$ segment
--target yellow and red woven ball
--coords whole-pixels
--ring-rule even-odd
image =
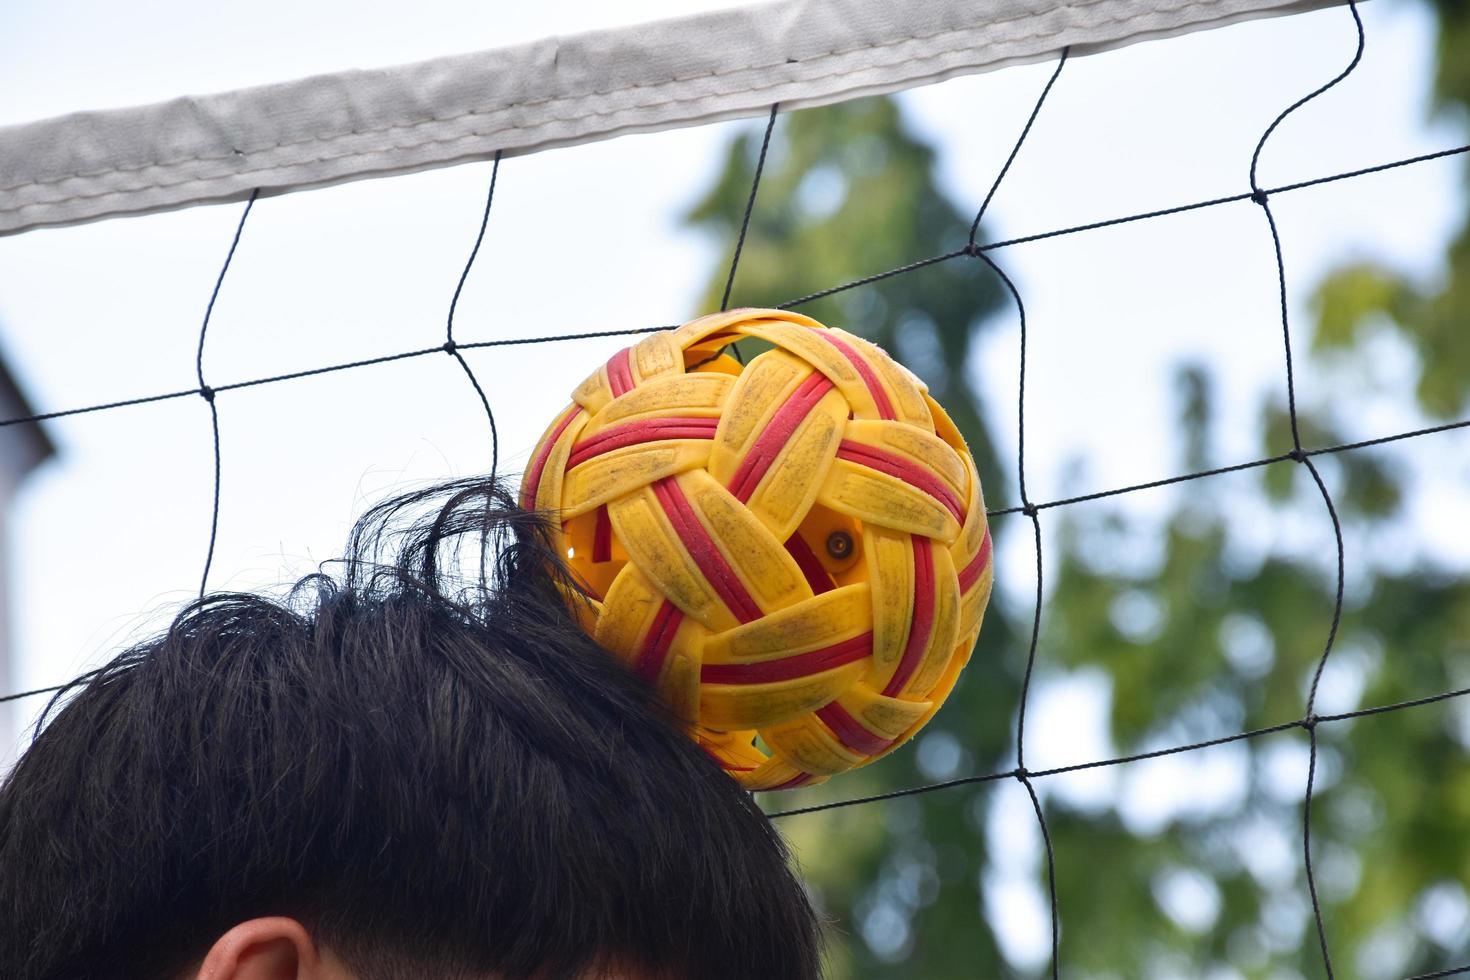
[[[921,728],[949,694],[974,645],[992,585],[991,540],[975,463],[957,429],[918,379],[871,342],[788,311],[742,309],[700,318],[621,350],[582,383],[539,441],[524,478],[521,503],[559,516],[564,546],[591,602],[576,603],[597,640],[658,689],[706,750],[745,787],[762,791],[808,785],[882,757]],[[744,336],[774,345],[744,366],[719,350]]]

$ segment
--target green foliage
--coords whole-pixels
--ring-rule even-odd
[[[1440,418],[1460,417],[1470,405],[1470,307],[1470,237],[1463,233],[1448,251],[1449,276],[1443,285],[1421,285],[1394,271],[1379,265],[1359,263],[1337,269],[1319,285],[1312,304],[1320,325],[1313,348],[1320,351],[1354,349],[1364,338],[1369,327],[1376,325],[1392,330],[1409,342],[1422,363],[1417,393],[1421,408]]]
[[[1443,111],[1464,113],[1470,106],[1470,58],[1465,57],[1470,48],[1470,7],[1461,0],[1430,0],[1438,15],[1439,25],[1437,68],[1435,91],[1436,106]]]
[[[1377,265],[1358,263],[1337,270],[1321,284],[1314,302],[1321,324],[1315,341],[1320,348],[1350,348],[1359,341],[1363,326],[1376,319],[1385,321],[1412,345],[1421,360],[1421,372],[1417,392],[1422,408],[1440,418],[1461,417],[1470,407],[1470,227],[1462,226],[1446,255],[1446,274],[1433,283],[1416,283],[1398,271]],[[1444,114],[1470,118],[1470,6],[1462,0],[1430,0],[1439,18],[1438,62],[1434,95],[1436,107]]]
[[[1289,459],[1220,481],[1205,479],[1164,500],[1159,514],[1143,521],[1101,504],[1047,513],[1058,545],[1046,555],[1050,593],[1043,617],[1037,683],[1071,675],[1105,679],[1110,740],[1120,755],[1299,719],[1333,619],[1335,565],[1330,524],[1311,474]],[[1323,975],[1301,862],[1305,732],[1294,730],[1177,757],[1180,765],[1201,772],[1212,757],[1230,760],[1240,784],[1151,824],[1122,802],[1129,766],[1113,770],[1117,791],[1103,804],[1049,794],[1046,809],[1056,851],[1063,977],[1203,976],[1220,967],[1246,978]],[[1470,731],[1462,705],[1449,703],[1317,726],[1320,756],[1313,810],[1313,852],[1337,977],[1378,976],[1384,948],[1406,951],[1406,973],[1470,961],[1470,936],[1432,937],[1418,911],[1432,897],[1464,900],[1470,880]],[[1022,975],[999,955],[1002,911],[988,906],[981,879],[998,865],[984,827],[1001,799],[1025,791],[1009,779],[781,821],[816,895],[833,919],[831,978],[972,978]],[[780,117],[731,301],[765,306],[965,244],[970,216],[935,187],[932,149],[907,132],[892,100],[870,99]],[[1387,449],[1316,455],[1344,525],[1350,572],[1347,600],[1324,685],[1335,704],[1385,704],[1470,684],[1470,580],[1394,559],[1408,490]],[[985,399],[974,387],[968,362],[978,333],[1010,312],[984,264],[960,258],[803,305],[801,311],[875,339],[915,370],[952,412],[975,453],[993,507],[1007,504]],[[1320,285],[1313,324],[1296,324],[1303,372],[1363,363],[1367,339],[1389,330],[1419,354],[1418,404],[1434,416],[1463,414],[1470,396],[1470,233],[1462,232],[1448,254],[1448,275],[1429,286],[1369,264],[1341,268]],[[1031,613],[992,606],[970,669],[919,743],[820,789],[765,799],[770,809],[908,787],[947,776],[1000,771],[1014,766],[1014,726]],[[722,243],[735,241],[761,135],[755,129],[733,142],[722,174],[688,219]],[[1180,471],[1218,466],[1208,441],[1214,405],[1208,367],[1178,366]],[[1437,0],[1442,23],[1438,98],[1444,109],[1470,107],[1470,14],[1460,0]],[[1299,407],[1302,444],[1315,449],[1350,442],[1354,392],[1331,386],[1324,404]],[[1293,446],[1285,407],[1273,396],[1260,405],[1260,453],[1281,454]],[[1167,896],[1180,881],[1205,898],[1192,918]],[[727,267],[713,269],[703,309],[718,309]],[[1030,531],[997,519],[997,537]],[[1024,583],[1030,569],[1001,570]]]
[[[1396,319],[1411,311],[1413,296],[1400,279],[1371,264],[1355,264],[1340,268],[1321,284],[1314,299],[1313,310],[1318,325],[1313,349],[1352,348],[1362,340],[1363,326],[1376,315]]]

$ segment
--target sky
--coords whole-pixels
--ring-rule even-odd
[[[1021,288],[1028,310],[1027,480],[1036,501],[1164,477],[1178,470],[1172,364],[1206,362],[1219,380],[1214,452],[1220,465],[1258,456],[1259,395],[1283,387],[1274,259],[1262,214],[1248,202],[993,252]],[[1350,16],[1339,7],[1072,59],[988,212],[991,238],[1007,238],[1241,192],[1258,135],[1280,109],[1342,69],[1355,43]],[[80,110],[142,103],[354,67],[375,67],[729,5],[680,2],[517,4],[254,1],[249,9],[163,0],[145,5],[17,0],[0,10],[0,126]],[[10,517],[13,645],[17,656],[6,690],[58,683],[157,628],[197,590],[209,531],[213,464],[208,406],[193,397],[49,423],[60,454],[31,480]],[[214,386],[441,343],[447,306],[477,228],[490,165],[481,163],[261,200],[251,217],[210,323],[203,370]],[[730,248],[683,230],[679,217],[714,177],[730,138],[761,123],[745,121],[637,136],[506,160],[483,248],[458,308],[456,338],[467,341],[674,323],[691,317],[707,272]],[[261,589],[288,582],[338,554],[354,516],[398,487],[486,468],[489,430],[475,395],[450,357],[433,356],[219,395],[223,480],[211,589]],[[199,322],[241,208],[228,204],[0,238],[0,348],[38,410],[55,410],[192,387]],[[1369,45],[1359,71],[1277,131],[1261,159],[1261,182],[1276,186],[1462,143],[1463,130],[1428,113],[1433,22],[1417,3],[1377,0],[1361,7]],[[1371,257],[1432,281],[1464,201],[1455,161],[1442,161],[1276,197],[1293,324],[1307,324],[1310,287],[1339,262]],[[937,145],[942,186],[967,207],[983,197],[1053,66],[1041,64],[948,81],[902,94],[912,128]],[[467,352],[497,413],[502,471],[519,472],[540,432],[578,381],[624,342],[601,340]],[[1367,560],[1470,566],[1470,542],[1435,530],[1470,522],[1464,434],[1390,449],[1415,478],[1413,504],[1398,548]],[[1229,783],[1230,762],[1189,759],[1047,781],[1073,801],[1121,800],[1125,819],[1143,829]],[[1027,755],[1038,769],[1108,754],[1105,686],[1097,675],[1049,675],[1034,704]],[[1347,384],[1362,392],[1343,428],[1362,439],[1420,425],[1406,393],[1412,355],[1383,338],[1368,376],[1303,372],[1297,390],[1308,405]],[[1045,918],[1029,876],[1038,855],[1032,819],[998,806],[987,819],[1011,843],[987,886],[1014,909],[1005,952],[1022,966],[1044,952]],[[1000,431],[1014,433],[1019,332],[1006,309],[971,365]],[[1331,529],[1315,511],[1284,528],[1242,511],[1239,547],[1320,550]],[[998,601],[1021,609],[1034,586],[1029,534],[998,541]],[[1145,521],[1183,490],[1142,492],[1117,503]],[[929,748],[937,776],[963,767],[963,747]],[[35,704],[16,712],[2,734],[12,754]],[[1349,680],[1320,711],[1355,706]],[[1183,882],[1179,909],[1200,909]]]

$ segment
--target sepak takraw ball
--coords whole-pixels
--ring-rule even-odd
[[[550,512],[560,521],[562,544],[585,595],[579,611],[595,638],[659,691],[710,754],[748,790],[774,790],[814,784],[887,754],[919,731],[947,697],[974,646],[992,584],[991,540],[975,463],[956,427],[917,378],[869,341],[784,310],[739,309],[698,319],[622,349],[584,381],[538,442],[523,480],[522,505]],[[744,366],[719,350],[740,337],[772,345]]]

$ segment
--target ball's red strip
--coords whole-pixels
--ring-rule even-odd
[[[891,420],[896,418],[889,396],[868,362],[848,343],[828,330],[809,327],[843,354],[859,374],[874,400],[882,419]]]
[[[533,509],[540,482],[548,457],[565,429],[583,412],[580,407],[565,416],[542,445],[541,449],[533,460],[531,468],[522,490],[522,506],[527,509]]]
[[[732,494],[743,503],[747,502],[755,489],[796,429],[822,397],[835,386],[820,372],[812,372],[784,402],[751,446],[734,474],[729,485]]]
[[[674,477],[667,477],[652,483],[652,488],[663,509],[703,575],[733,614],[743,623],[751,622],[761,617],[762,611],[741,582],[696,515]]]
[[[867,755],[874,755],[889,747],[891,741],[875,734],[865,727],[837,702],[833,701],[815,712],[842,744],[854,751]]]
[[[988,525],[980,547],[975,556],[960,573],[958,577],[961,594],[967,592],[981,577],[987,564],[990,560],[993,546],[990,532]]]
[[[568,459],[567,469],[571,469],[601,454],[626,446],[671,439],[713,439],[718,425],[718,418],[672,416],[637,420],[610,427],[574,445]]]
[[[950,487],[928,470],[906,458],[862,443],[845,440],[840,445],[837,454],[838,458],[848,460],[896,477],[933,497],[946,507],[959,521],[964,522],[963,502]]]
[[[801,773],[794,777],[770,788],[773,791],[777,791],[795,788],[805,785],[814,778],[810,773]]]
[[[607,562],[611,560],[611,547],[612,527],[606,505],[598,506],[595,521],[592,558],[593,563]]]
[[[821,594],[836,587],[832,578],[818,557],[798,532],[794,532],[784,543],[786,549],[796,561],[807,582],[815,594]]]
[[[913,535],[915,583],[913,612],[908,639],[896,670],[882,692],[885,696],[894,697],[910,679],[917,668],[928,645],[936,614],[936,599],[931,541],[926,536]]]
[[[715,684],[740,684],[767,683],[797,678],[846,665],[871,655],[873,635],[870,631],[859,636],[806,653],[778,659],[752,663],[730,664],[706,664],[701,667],[701,682]]]
[[[633,388],[634,384],[631,367],[631,348],[625,348],[612,356],[607,363],[607,375],[614,397],[620,396]]]
[[[655,684],[666,660],[674,637],[684,616],[682,611],[665,599],[655,616],[635,661],[634,672],[651,685]]]

